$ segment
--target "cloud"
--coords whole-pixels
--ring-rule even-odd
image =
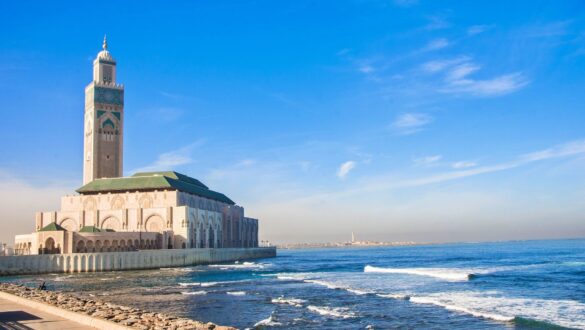
[[[477,65],[468,57],[460,57],[450,60],[438,60],[426,62],[421,66],[424,71],[431,74],[438,73],[443,73],[443,86],[439,89],[440,93],[465,94],[484,97],[495,96],[499,96],[515,92],[528,85],[530,82],[522,73],[518,72],[505,74],[486,79],[476,79],[470,76],[481,70],[481,66]]]
[[[449,41],[447,39],[443,38],[439,38],[429,42],[425,47],[424,49],[425,51],[429,51],[441,49],[446,47],[450,45]]]
[[[172,170],[175,168],[173,167],[189,164],[193,162],[191,155],[193,150],[194,149],[204,144],[204,140],[200,138],[200,140],[176,150],[171,151],[163,153],[158,156],[157,160],[152,163],[140,168],[133,170],[132,173],[141,172],[147,172],[167,170]]]
[[[435,164],[442,159],[442,155],[431,155],[433,156],[428,156],[414,159],[413,161],[416,166],[430,166]]]
[[[309,195],[307,195],[305,191],[303,196],[296,199],[296,202],[302,202],[311,203],[316,200],[323,201],[332,201],[347,197],[350,198],[357,195],[363,196],[369,193],[380,191],[391,191],[406,188],[418,187],[436,184],[470,177],[513,169],[528,165],[532,163],[552,159],[563,158],[573,156],[585,156],[585,140],[572,141],[543,150],[521,155],[510,161],[485,166],[463,169],[452,170],[438,173],[426,176],[406,178],[387,173],[385,174],[371,176],[360,181],[353,188],[349,188],[342,191],[335,191],[325,192]]]
[[[363,65],[358,68],[359,71],[365,74],[367,74],[371,73],[375,71],[374,67],[370,65]]]
[[[477,163],[472,161],[459,161],[452,164],[452,168],[457,169],[461,169],[466,168],[473,167],[477,166]]]
[[[416,133],[422,130],[427,125],[433,121],[433,119],[430,115],[422,113],[407,113],[399,115],[391,125],[396,132],[401,135],[408,135]]]
[[[517,72],[514,73],[498,76],[494,78],[481,80],[469,79],[462,79],[452,80],[449,85],[445,87],[442,91],[448,93],[456,93],[469,94],[475,96],[499,96],[509,94],[519,90],[529,84],[529,81],[525,78],[523,74]]]
[[[576,140],[560,145],[550,148],[530,153],[525,154],[520,157],[522,161],[527,162],[531,162],[549,159],[553,158],[557,158],[576,155],[581,154],[585,154],[585,140]]]
[[[492,27],[488,25],[475,25],[470,27],[469,27],[467,31],[467,34],[471,36],[474,35],[480,34],[486,31]]]
[[[429,31],[444,29],[450,27],[450,23],[443,17],[439,16],[428,16],[427,18],[429,22],[424,28],[426,30],[431,30]]]
[[[466,62],[459,65],[454,66],[448,73],[446,77],[447,80],[455,84],[466,78],[469,75],[479,70],[480,67],[470,62]]]
[[[427,72],[428,73],[435,73],[440,72],[451,66],[462,63],[463,62],[470,61],[468,57],[463,56],[457,58],[446,60],[437,60],[429,61],[425,63],[421,66],[423,71]]]
[[[355,161],[347,161],[340,165],[336,175],[341,179],[343,179],[348,175],[350,171],[354,169],[356,165]]]

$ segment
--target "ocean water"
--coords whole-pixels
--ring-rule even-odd
[[[42,280],[47,281],[48,288],[95,296],[105,300],[150,310],[170,312],[200,320],[247,329],[394,329],[542,329],[585,328],[585,240],[556,240],[432,245],[425,246],[287,250],[279,250],[276,258],[185,268],[70,275],[58,274],[4,278],[0,280],[35,284]]]

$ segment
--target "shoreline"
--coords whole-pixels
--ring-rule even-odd
[[[41,311],[56,315],[69,320],[100,329],[108,330],[113,329],[133,329],[148,330],[152,329],[201,330],[235,330],[235,327],[221,326],[210,322],[205,323],[187,318],[174,316],[166,313],[151,312],[139,309],[101,301],[93,298],[80,298],[63,292],[34,289],[26,286],[7,283],[0,283],[0,297],[8,300],[26,305]]]

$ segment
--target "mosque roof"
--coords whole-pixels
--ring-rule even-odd
[[[171,171],[163,172],[143,172],[137,173],[129,177],[111,178],[107,178],[95,179],[75,191],[81,194],[92,194],[113,192],[136,191],[169,190],[176,190],[196,195],[229,204],[234,205],[233,201],[223,194],[209,189],[208,187],[198,180],[177,172]]]
[[[40,229],[39,231],[66,231],[66,229],[54,222],[51,222],[51,223]]]

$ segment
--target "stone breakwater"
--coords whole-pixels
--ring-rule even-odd
[[[211,323],[205,323],[185,318],[181,318],[166,314],[150,312],[134,308],[108,303],[93,299],[86,299],[73,296],[65,293],[40,290],[14,284],[2,283],[0,286],[0,291],[19,297],[54,306],[68,311],[86,315],[95,318],[111,322],[117,325],[132,329],[151,330],[207,330],[211,329],[222,330],[233,330],[236,328],[221,326]]]

